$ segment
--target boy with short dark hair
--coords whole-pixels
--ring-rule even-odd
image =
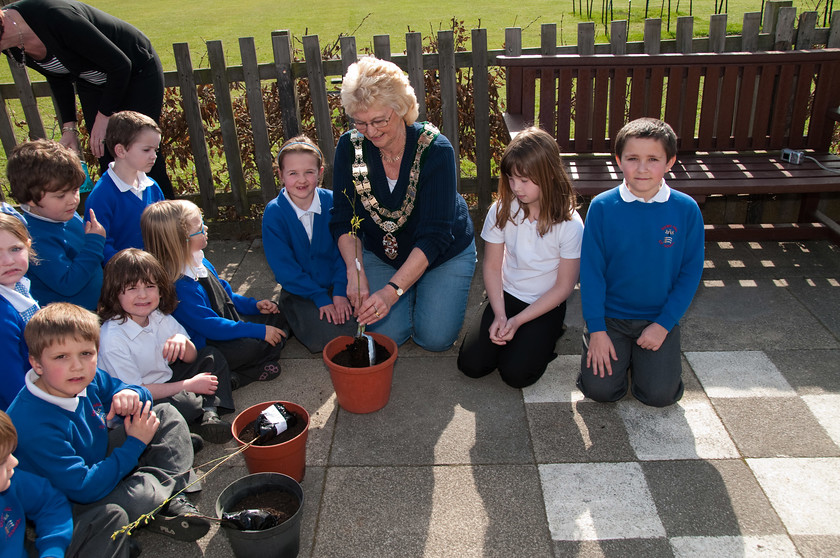
[[[188,428],[180,414],[169,404],[158,404],[152,410],[152,397],[144,387],[127,385],[96,367],[100,323],[96,315],[78,306],[65,303],[53,303],[41,309],[29,322],[24,333],[32,366],[25,379],[26,384],[7,411],[15,424],[27,426],[19,441],[18,455],[22,469],[43,476],[75,503],[77,512],[96,506],[115,504],[127,512],[129,522],[155,509],[171,496],[185,488],[191,479],[193,455]],[[171,500],[150,525],[152,529],[180,540],[193,541],[207,533],[209,524],[182,493]],[[110,424],[116,425],[109,434]]]
[[[104,256],[105,263],[117,252],[125,248],[144,248],[140,229],[140,217],[146,206],[164,199],[164,195],[157,183],[145,173],[150,171],[156,160],[161,138],[161,130],[152,118],[133,111],[122,111],[113,114],[108,121],[105,143],[115,159],[94,187],[86,201],[86,209],[93,209],[97,217],[108,232],[105,243]]]
[[[31,281],[30,292],[41,305],[56,301],[71,302],[92,310],[96,307],[103,280],[102,262],[106,231],[93,214],[86,224],[76,212],[79,204],[79,188],[86,178],[78,157],[72,150],[54,141],[40,139],[22,143],[14,148],[8,159],[7,172],[12,194],[21,205],[32,240],[34,252],[39,256],[30,266],[27,276]]]
[[[127,516],[123,510],[113,505],[89,510],[74,524],[70,505],[66,497],[43,478],[26,471],[14,470],[18,463],[14,455],[18,440],[16,428],[7,414],[0,410],[0,527],[0,555],[7,558],[26,558],[32,545],[38,556],[49,557],[67,556],[129,557],[129,546],[125,535],[113,538],[94,535],[115,532],[127,523]],[[34,545],[25,539],[26,521],[34,523],[36,535]]]
[[[626,124],[615,138],[616,159],[625,179],[619,186],[594,197],[587,211],[582,245],[580,283],[582,307],[585,324],[580,372],[577,383],[584,395],[597,401],[610,402],[620,400],[628,391],[628,370],[632,368],[632,393],[643,404],[660,407],[673,404],[682,397],[679,321],[689,306],[701,279],[704,255],[704,226],[699,207],[691,197],[669,188],[664,179],[676,160],[677,138],[670,126],[659,120],[644,118]]]

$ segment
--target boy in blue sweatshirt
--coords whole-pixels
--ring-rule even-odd
[[[107,231],[103,258],[106,263],[119,251],[125,248],[144,249],[140,227],[140,217],[147,206],[164,199],[164,195],[158,184],[146,174],[154,166],[161,139],[161,132],[154,119],[134,111],[122,111],[113,114],[109,119],[105,139],[106,146],[115,158],[107,170],[97,182],[85,203],[86,210],[94,210],[97,218]]]
[[[43,478],[25,471],[15,471],[18,462],[13,453],[17,445],[17,432],[9,416],[0,410],[0,528],[0,558],[25,558],[29,556],[50,557],[72,556],[129,557],[128,537],[120,536],[113,538],[92,536],[97,533],[112,533],[128,522],[125,512],[116,506],[100,507],[86,512],[74,526],[70,505],[65,496]],[[25,539],[26,521],[34,523],[36,534],[35,544]]]
[[[41,139],[22,143],[14,148],[8,159],[7,172],[12,194],[21,205],[32,241],[32,249],[38,256],[30,266],[26,276],[31,280],[30,293],[42,305],[57,301],[72,302],[93,311],[96,307],[103,282],[102,266],[106,232],[91,210],[89,223],[85,223],[76,212],[80,201],[79,188],[86,178],[77,155],[70,149],[54,141]]]
[[[150,524],[150,528],[179,540],[195,541],[208,532],[209,524],[181,492],[191,479],[193,454],[188,428],[182,417],[171,405],[164,403],[152,407],[152,397],[145,388],[125,384],[96,367],[100,327],[98,316],[80,307],[66,303],[54,303],[39,310],[26,326],[25,335],[32,367],[25,379],[25,385],[7,410],[13,422],[22,428],[17,453],[21,469],[46,478],[75,505],[74,513],[86,511],[92,507],[113,504],[123,509],[131,522],[153,510],[177,493]],[[110,537],[111,533],[101,532],[101,536]]]
[[[660,407],[671,405],[682,397],[684,387],[681,377],[680,336],[679,321],[688,308],[701,279],[704,257],[704,226],[699,207],[691,197],[669,188],[664,179],[676,160],[677,138],[669,124],[650,118],[642,118],[629,123],[620,130],[615,139],[616,160],[625,179],[619,186],[594,197],[587,212],[582,245],[580,283],[583,316],[585,321],[581,367],[577,384],[584,395],[596,401],[611,402],[624,398],[630,383],[627,372],[632,368],[631,392],[643,404]]]

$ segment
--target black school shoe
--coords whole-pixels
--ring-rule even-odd
[[[231,424],[220,419],[217,412],[208,410],[204,412],[201,420],[196,430],[204,440],[217,444],[223,443],[232,439],[232,435]]]
[[[196,507],[188,500],[184,494],[179,494],[172,499],[162,511],[158,513],[150,524],[148,528],[153,531],[180,541],[193,542],[204,536],[210,530],[210,521],[199,513]]]

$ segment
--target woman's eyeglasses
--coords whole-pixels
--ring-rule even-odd
[[[207,230],[207,228],[202,219],[200,230],[196,232],[189,235],[188,234],[188,238],[190,238],[201,235],[205,234]]]
[[[380,118],[373,120],[369,122],[365,122],[353,120],[353,125],[357,130],[361,131],[365,130],[369,127],[379,130],[387,126],[391,118],[395,113],[392,109],[392,113],[386,118]]]

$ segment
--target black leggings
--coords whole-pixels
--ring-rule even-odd
[[[512,339],[504,345],[497,345],[490,341],[489,328],[494,319],[494,314],[489,302],[485,300],[470,324],[460,349],[457,364],[459,369],[469,377],[478,378],[489,374],[498,368],[504,383],[516,388],[522,388],[537,382],[544,373],[549,362],[555,358],[554,348],[558,339],[562,336],[566,307],[565,301],[557,307],[537,318],[520,326]],[[530,305],[504,292],[505,313],[510,318],[523,310]]]

